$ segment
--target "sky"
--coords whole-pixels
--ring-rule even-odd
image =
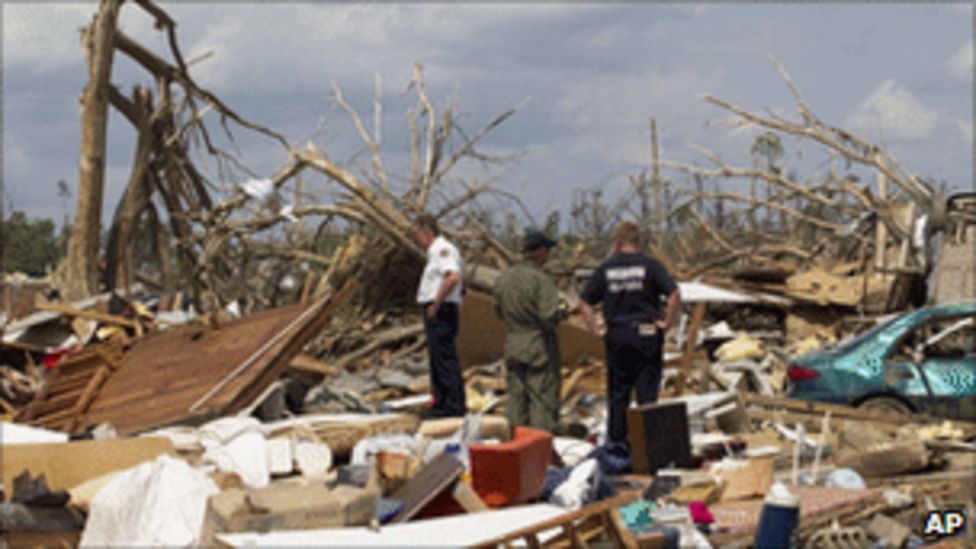
[[[195,79],[244,116],[278,131],[297,144],[311,139],[332,158],[341,162],[365,162],[353,127],[331,102],[333,82],[370,123],[376,74],[381,77],[383,96],[383,155],[389,171],[405,173],[408,145],[405,114],[413,99],[402,95],[415,61],[423,62],[427,91],[438,107],[457,97],[462,128],[470,134],[510,107],[530,100],[515,116],[485,139],[481,151],[494,154],[522,154],[514,164],[487,171],[476,162],[460,165],[458,176],[496,179],[493,184],[520,197],[536,221],[555,209],[567,212],[574,190],[601,187],[609,198],[622,196],[629,186],[627,176],[649,167],[651,117],[657,120],[661,159],[710,165],[695,145],[714,151],[730,164],[749,166],[749,147],[761,129],[728,127],[728,114],[700,99],[707,93],[754,111],[793,115],[797,110],[792,96],[769,58],[774,54],[788,70],[814,112],[828,124],[843,127],[883,146],[910,171],[961,189],[973,188],[973,4],[721,3],[307,3],[301,4],[180,2],[160,4],[177,20],[180,44],[187,59],[210,54],[190,68]],[[1,4],[3,26],[2,145],[6,207],[59,221],[74,211],[74,200],[58,199],[56,184],[63,178],[73,191],[77,183],[80,134],[78,99],[88,77],[77,31],[89,21],[98,4],[12,3]],[[125,185],[132,162],[135,134],[122,116],[112,114],[109,126],[105,213],[108,217]],[[808,181],[823,175],[830,158],[823,149],[783,135],[786,167]],[[237,131],[242,157],[257,176],[268,177],[287,160],[278,144]],[[165,39],[139,7],[127,2],[121,10],[121,29],[156,51],[165,52]],[[119,57],[112,78],[122,91],[150,81],[130,60]],[[682,174],[664,173],[680,184]]]

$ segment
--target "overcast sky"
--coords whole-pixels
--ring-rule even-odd
[[[439,105],[457,95],[465,131],[472,132],[509,107],[531,97],[530,103],[485,141],[485,152],[526,154],[498,177],[498,185],[519,194],[535,216],[568,206],[572,190],[603,185],[611,197],[627,186],[626,177],[649,163],[649,118],[657,118],[662,158],[708,164],[690,145],[709,147],[731,163],[748,165],[748,149],[758,130],[733,131],[717,123],[726,113],[700,100],[705,92],[754,110],[794,113],[792,96],[768,58],[773,53],[784,63],[814,111],[827,123],[848,128],[885,147],[910,171],[963,188],[973,187],[973,12],[971,4],[693,4],[689,3],[621,4],[397,4],[290,4],[162,3],[178,23],[180,42],[188,59],[210,51],[213,55],[190,69],[198,80],[244,116],[282,132],[296,143],[309,138],[325,119],[325,130],[316,141],[333,159],[344,160],[354,153],[352,127],[330,106],[330,83],[336,82],[353,105],[370,114],[375,72],[383,76],[385,153],[395,172],[407,150],[404,112],[410,103],[401,96],[415,59],[424,63],[428,92]],[[65,179],[73,191],[77,182],[80,133],[78,99],[87,75],[77,30],[88,22],[97,4],[3,3],[3,170],[10,207],[59,220],[65,211],[55,192],[58,179]],[[114,206],[132,165],[133,131],[120,116],[110,119],[106,209]],[[278,146],[266,140],[245,139],[241,144],[246,160],[260,175],[268,176],[286,160]],[[784,136],[787,165],[798,169],[800,178],[813,178],[823,168],[824,152]],[[156,50],[163,51],[163,38],[140,8],[128,3],[122,7],[121,28]],[[117,62],[112,80],[125,90],[150,82],[127,59]],[[465,175],[482,175],[477,165],[461,167]]]

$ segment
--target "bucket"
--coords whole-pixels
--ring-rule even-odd
[[[754,549],[791,549],[796,546],[794,538],[794,533],[799,519],[799,499],[780,483],[775,483],[765,499],[754,541]]]

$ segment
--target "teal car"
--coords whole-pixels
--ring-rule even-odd
[[[971,420],[976,420],[976,302],[923,308],[900,315],[828,350],[804,355],[792,360],[788,370],[790,398],[836,403],[872,409],[882,409],[904,413],[923,413],[938,417]]]

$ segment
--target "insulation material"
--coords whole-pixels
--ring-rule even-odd
[[[237,473],[246,485],[253,487],[263,487],[268,485],[270,478],[269,449],[262,424],[253,417],[229,417],[213,421],[200,428],[200,438],[205,450],[202,461],[215,465],[219,471]]]
[[[218,488],[205,473],[191,467],[183,461],[166,456],[161,456],[154,461],[145,463],[117,475],[104,486],[91,501],[91,508],[81,540],[82,547],[185,546],[199,545],[208,496],[218,492]]]

